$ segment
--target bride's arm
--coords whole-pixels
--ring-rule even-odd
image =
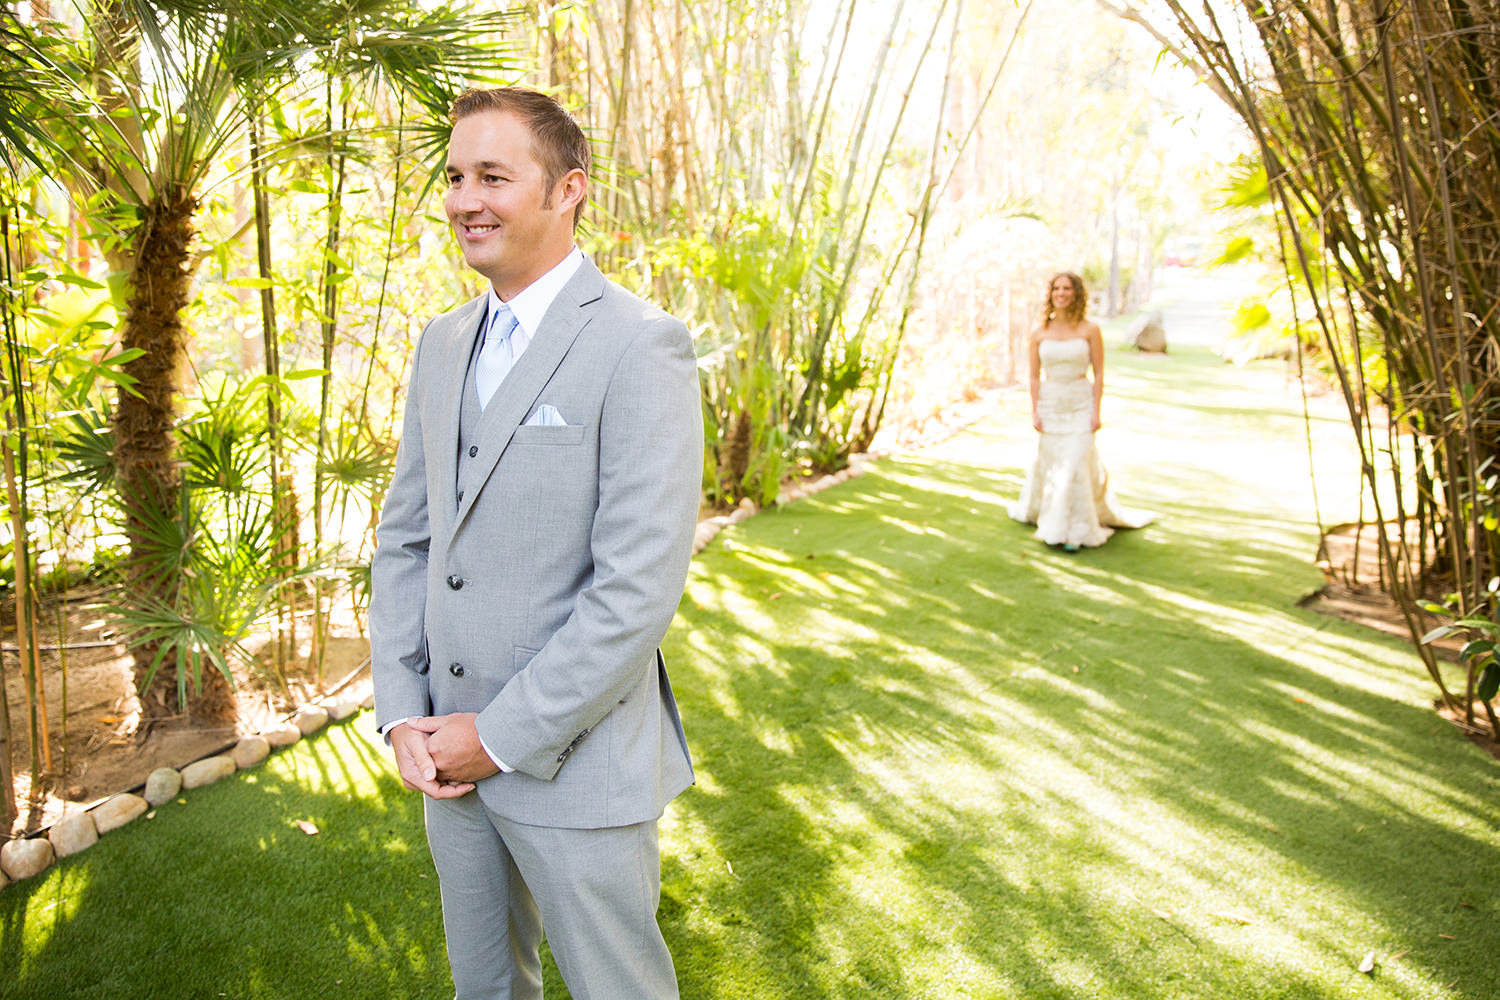
[[[1028,335],[1028,351],[1029,389],[1034,429],[1038,432],[1043,432],[1043,426],[1039,408],[1039,390],[1041,371],[1039,348],[1041,340],[1041,330],[1032,330]]]
[[[1087,336],[1091,363],[1093,371],[1093,403],[1092,430],[1097,431],[1101,426],[1101,407],[1104,384],[1104,352],[1102,334],[1097,324],[1090,323]]]

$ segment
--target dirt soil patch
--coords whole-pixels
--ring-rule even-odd
[[[98,603],[101,592],[76,592],[41,609],[43,698],[30,698],[15,650],[16,636],[9,621],[0,636],[4,649],[4,681],[19,815],[8,832],[13,836],[44,829],[61,818],[119,792],[139,789],[152,770],[164,766],[177,768],[232,746],[240,736],[258,731],[321,694],[307,625],[299,627],[297,658],[288,666],[285,690],[264,667],[234,665],[239,718],[235,725],[205,724],[186,717],[145,724],[141,722],[128,649],[114,636]],[[368,642],[347,613],[335,621],[324,655],[322,693],[368,691]],[[52,737],[50,768],[45,763],[33,788],[29,713],[44,709]],[[259,635],[246,644],[259,661],[265,659],[270,637]]]

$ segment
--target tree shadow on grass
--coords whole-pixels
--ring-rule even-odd
[[[1288,533],[1260,518],[1182,505],[1193,531],[1156,528],[1121,535],[1100,551],[1068,555],[1036,545],[999,507],[1016,477],[980,468],[912,462],[896,465],[730,533],[697,564],[670,655],[702,780],[678,805],[666,870],[667,918],[687,996],[1173,996],[1236,997],[1421,996],[1456,978],[1453,996],[1485,997],[1500,934],[1489,895],[1462,891],[1498,876],[1493,768],[1410,697],[1409,652],[1289,606],[1308,568],[1288,553]],[[1394,955],[1376,983],[1353,970],[1366,949]]]
[[[700,784],[672,805],[664,826],[663,922],[687,998],[842,997],[1489,997],[1499,924],[1492,895],[1469,892],[1497,880],[1495,768],[1413,698],[1413,657],[1399,645],[1289,606],[1310,574],[1293,552],[1306,529],[1254,514],[1176,502],[1162,523],[1075,556],[1042,547],[1002,512],[1018,475],[954,463],[909,462],[881,465],[869,476],[729,531],[699,562],[667,651],[699,769]],[[41,878],[0,892],[0,997],[448,996],[437,886],[423,837],[419,797],[401,788],[381,747],[346,724],[119,831]],[[1376,979],[1353,971],[1366,949],[1384,960]],[[565,996],[549,964],[548,996]]]

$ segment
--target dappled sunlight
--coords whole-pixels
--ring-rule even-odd
[[[945,447],[972,460],[887,459],[853,481],[730,528],[696,560],[665,651],[697,770],[697,781],[662,817],[662,922],[687,997],[1198,998],[1489,1000],[1477,970],[1491,969],[1497,941],[1492,903],[1468,891],[1500,877],[1500,771],[1432,713],[1426,681],[1408,646],[1295,606],[1319,581],[1309,562],[1316,529],[1291,489],[1237,502],[1261,472],[1253,462],[1167,470],[1124,463],[1121,474],[1162,520],[1074,554],[1042,546],[1003,512],[1020,474],[988,468],[1001,432],[985,422]],[[130,904],[181,912],[208,937],[245,942],[262,996],[295,995],[306,981],[364,996],[430,996],[444,969],[437,895],[416,795],[402,790],[382,742],[362,716],[107,838],[91,851],[103,868],[66,860],[41,881],[0,893],[0,956],[22,987],[55,981],[92,932],[146,955],[152,945],[127,927]],[[162,851],[195,867],[213,901],[234,897],[244,915],[200,911],[190,888],[165,883],[162,899],[142,901],[105,871],[152,869]],[[255,822],[225,821],[214,803],[253,794]],[[313,940],[331,941],[334,967],[305,968]],[[289,950],[276,929],[285,918],[310,932]],[[1354,969],[1370,950],[1381,958],[1375,978]]]
[[[1470,918],[1461,947],[1434,937],[1433,926],[1449,927],[1455,896],[1425,879],[1434,860],[1471,873],[1497,846],[1496,780],[1449,767],[1464,745],[1428,713],[1410,649],[1292,606],[1315,585],[1312,523],[1283,516],[1293,492],[1257,494],[1253,507],[1204,501],[1204,481],[1236,498],[1261,471],[1251,463],[1182,472],[1162,522],[1081,554],[1047,549],[1003,515],[1009,474],[926,459],[878,463],[862,478],[730,531],[731,550],[706,552],[683,607],[703,684],[678,679],[700,775],[711,774],[713,796],[691,792],[679,802],[694,831],[725,858],[768,850],[784,861],[775,874],[741,870],[705,885],[707,909],[750,892],[758,927],[815,927],[816,944],[773,979],[780,994],[857,995],[855,987],[818,989],[834,968],[858,981],[861,961],[897,935],[908,958],[899,971],[864,970],[910,995],[1211,996],[1226,976],[1263,997],[1342,998],[1365,951],[1380,950],[1385,989],[1437,996],[1443,970],[1477,955],[1480,921]],[[804,565],[837,561],[838,601],[787,600],[808,583]],[[743,622],[715,593],[760,601]],[[772,637],[775,663],[735,669]],[[718,726],[713,704],[738,706],[732,726]],[[1428,844],[1419,858],[1403,845]]]

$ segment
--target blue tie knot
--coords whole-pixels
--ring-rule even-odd
[[[493,344],[498,345],[507,341],[518,326],[518,321],[511,309],[503,303],[492,315],[486,336],[485,345]]]

